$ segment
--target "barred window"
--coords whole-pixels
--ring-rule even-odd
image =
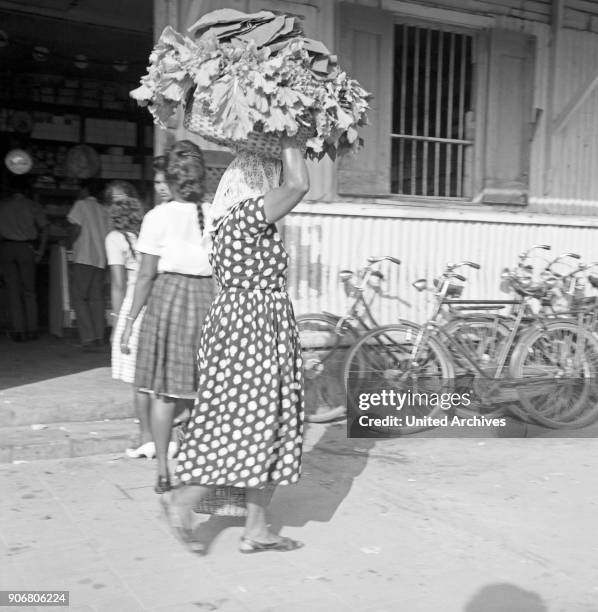
[[[394,47],[394,70],[391,147],[391,193],[406,195],[451,198],[471,197],[471,171],[473,143],[472,114],[473,86],[472,36],[465,34],[411,25],[401,24],[395,26]]]

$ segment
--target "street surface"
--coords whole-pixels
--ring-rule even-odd
[[[456,438],[457,429],[438,439],[434,429],[407,439],[347,439],[345,423],[308,426],[302,479],[296,486],[278,488],[273,500],[270,519],[274,530],[305,542],[304,549],[287,553],[240,554],[237,550],[243,520],[197,515],[197,534],[208,546],[208,555],[200,558],[185,550],[169,531],[154,491],[155,462],[125,459],[122,452],[136,434],[128,386],[110,379],[109,353],[83,354],[74,341],[46,338],[36,343],[15,344],[0,338],[0,590],[70,590],[70,611],[131,612],[145,610],[219,612],[598,612],[598,499],[597,442],[593,437],[557,438],[561,433],[511,422],[507,428],[472,428]],[[587,431],[571,435],[596,435]]]
[[[298,486],[280,488],[273,499],[271,523],[278,532],[305,541],[305,548],[295,552],[242,555],[235,550],[242,530],[240,519],[198,517],[197,535],[210,545],[207,557],[197,557],[183,549],[170,532],[160,512],[157,497],[153,492],[154,461],[124,459],[120,454],[0,465],[1,551],[0,589],[69,589],[72,610],[124,611],[155,610],[290,612],[294,611],[425,612],[598,612],[598,561],[596,441],[592,439],[467,439],[347,440],[343,425],[320,425],[309,427],[303,476]]]

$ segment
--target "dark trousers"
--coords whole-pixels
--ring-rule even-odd
[[[28,242],[12,242],[8,241],[0,244],[0,263],[5,279],[8,292],[9,306],[13,331],[18,333],[31,332],[36,332],[38,328],[38,313],[35,283],[36,264],[33,247]]]
[[[104,298],[104,269],[89,265],[73,263],[72,268],[72,280],[71,295],[76,316],[79,334],[82,343],[86,344],[98,340],[103,340],[105,327]]]

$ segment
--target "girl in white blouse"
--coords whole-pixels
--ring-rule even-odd
[[[129,352],[134,325],[144,306],[147,305],[141,325],[135,373],[135,385],[151,395],[152,405],[150,413],[151,425],[158,463],[158,480],[154,490],[159,494],[171,489],[167,458],[167,453],[177,400],[188,399],[190,404],[197,394],[198,378],[196,359],[201,329],[215,293],[208,256],[209,243],[203,241],[204,213],[202,202],[205,168],[201,150],[193,142],[183,140],[176,143],[165,153],[165,175],[174,199],[155,207],[144,218],[136,248],[141,254],[140,269],[133,299],[121,340],[121,348],[125,353]]]

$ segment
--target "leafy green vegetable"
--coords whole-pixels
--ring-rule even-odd
[[[233,15],[236,21],[227,21],[229,13],[216,14],[221,23],[206,30],[201,23],[201,37],[193,41],[169,27],[165,28],[151,55],[147,74],[142,77],[140,87],[130,93],[141,105],[148,105],[156,123],[163,128],[179,106],[187,104],[191,95],[194,113],[201,112],[231,145],[246,138],[253,130],[294,136],[301,126],[308,126],[313,133],[307,143],[306,155],[313,160],[328,155],[333,159],[362,145],[357,129],[367,123],[368,101],[372,96],[339,68],[336,59],[321,43],[298,36],[299,28],[291,18],[268,17],[264,11],[252,22]]]

